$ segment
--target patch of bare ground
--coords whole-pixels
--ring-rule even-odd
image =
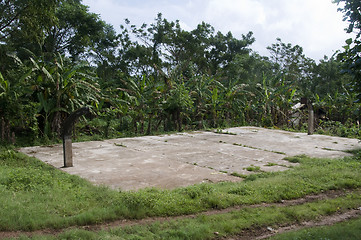
[[[227,213],[244,208],[251,208],[277,206],[293,206],[321,200],[331,199],[343,196],[356,190],[331,190],[320,193],[306,196],[298,199],[288,200],[283,200],[277,203],[265,203],[232,207],[220,210],[211,210],[196,214],[186,215],[171,217],[157,217],[138,220],[133,220],[125,219],[99,224],[80,226],[74,226],[69,228],[59,229],[45,229],[33,231],[0,231],[0,239],[9,238],[14,238],[22,236],[27,236],[29,237],[37,235],[56,235],[72,229],[81,229],[89,231],[96,231],[112,229],[112,228],[129,226],[150,224],[154,222],[162,222],[196,217],[200,214],[205,215],[211,215]],[[308,227],[315,226],[331,225],[343,221],[361,216],[361,210],[357,209],[354,209],[349,211],[320,218],[317,222],[313,221],[303,222],[299,224],[285,225],[281,226],[277,229],[273,229],[265,227],[263,228],[256,228],[246,229],[236,236],[232,236],[231,238],[223,238],[228,240],[245,239],[243,240],[254,239],[264,239],[272,236],[275,234],[293,230],[296,230]]]

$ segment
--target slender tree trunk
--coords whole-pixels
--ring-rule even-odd
[[[217,113],[215,109],[212,114],[213,116],[213,127],[217,127]]]
[[[167,123],[168,119],[167,115],[164,119],[163,125],[163,129],[165,132],[168,131]]]
[[[5,122],[4,118],[1,118],[1,140],[4,141],[5,141]]]
[[[7,121],[6,124],[6,131],[7,139],[6,140],[10,142],[11,140],[11,133],[9,121]]]
[[[133,119],[133,121],[134,133],[137,134],[138,132],[137,126],[137,122],[136,119]]]
[[[182,130],[182,124],[181,113],[179,109],[176,111],[176,118],[178,125],[177,123],[178,127],[178,131],[181,132]]]
[[[203,122],[203,118],[201,114],[200,114],[198,118],[198,129],[202,129],[204,125]]]
[[[61,133],[61,127],[62,123],[61,118],[61,113],[57,111],[54,116],[53,123],[52,122],[52,127],[53,131],[55,131],[60,137]]]
[[[163,119],[161,118],[156,125],[154,129],[154,131],[156,131],[157,132],[161,123],[162,123]]]
[[[13,131],[11,134],[10,122],[6,120],[3,118],[1,118],[1,138],[0,140],[4,142],[8,142],[15,143],[13,140],[13,135],[15,140],[15,134]]]
[[[312,135],[314,131],[314,112],[313,108],[312,103],[309,102],[308,105],[308,135]]]
[[[151,133],[151,129],[152,115],[151,114],[147,115],[149,116],[148,119],[148,123],[146,135],[150,135]]]
[[[59,111],[59,110],[61,106],[61,101],[60,82],[60,76],[57,74],[56,80],[56,106],[57,110],[55,113],[53,121],[53,127],[52,125],[53,131],[55,131],[60,137],[61,133],[61,125],[62,123],[61,118],[61,114]],[[58,67],[57,67],[56,68],[56,74],[57,72],[58,74]],[[57,60],[55,58],[55,63],[58,63],[57,62]],[[58,65],[56,64],[56,66]]]
[[[144,132],[144,117],[142,117],[140,121],[141,125],[140,128],[140,132],[143,136]]]
[[[14,145],[16,143],[15,132],[12,132],[11,139],[11,143]]]

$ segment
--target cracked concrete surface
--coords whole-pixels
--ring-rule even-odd
[[[283,159],[287,156],[291,156],[303,154],[314,157],[327,157],[336,158],[350,155],[344,151],[361,147],[359,140],[321,135],[313,135],[309,136],[305,133],[299,133],[253,127],[238,127],[225,129],[221,133],[213,132],[194,132],[155,136],[147,136],[131,138],[124,138],[99,141],[73,143],[73,155],[74,167],[63,168],[63,158],[62,145],[29,147],[18,150],[30,156],[33,156],[66,172],[78,175],[96,184],[102,184],[123,190],[135,190],[148,187],[167,188],[167,189],[195,184],[203,182],[240,181],[240,178],[232,176],[231,173],[247,174],[254,173],[245,169],[250,166],[258,167],[263,171],[284,171],[295,165]]]

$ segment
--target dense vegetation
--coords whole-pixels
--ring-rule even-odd
[[[127,19],[117,34],[113,27],[103,21],[78,0],[6,0],[0,2],[0,127],[0,141],[14,143],[26,136],[26,142],[32,144],[38,139],[56,139],[60,135],[63,121],[73,111],[84,106],[91,107],[94,118],[88,118],[77,126],[78,132],[106,137],[128,134],[150,134],[162,131],[177,131],[251,124],[252,125],[302,128],[305,119],[301,113],[299,123],[293,122],[294,105],[303,97],[310,99],[317,114],[317,124],[318,128],[340,129],[344,126],[351,127],[353,136],[359,136],[360,103],[354,102],[360,98],[359,61],[360,36],[348,40],[343,54],[338,57],[326,57],[318,62],[305,56],[301,46],[284,43],[280,38],[268,48],[271,57],[260,56],[250,48],[255,39],[250,31],[237,40],[231,33],[219,33],[209,24],[202,22],[194,30],[188,31],[182,29],[178,21],[173,22],[163,18],[159,13],[154,23],[135,26]],[[350,31],[360,30],[359,19],[350,17]],[[358,13],[354,6],[345,5],[345,16],[355,16],[347,12]],[[342,131],[341,135],[349,135],[348,131]]]

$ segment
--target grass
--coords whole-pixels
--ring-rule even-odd
[[[255,166],[251,165],[252,166],[249,166],[245,168],[244,169],[248,171],[255,172],[260,172],[261,170],[259,166]]]
[[[361,233],[361,218],[356,219],[336,224],[331,226],[327,226],[308,228],[297,231],[288,232],[283,234],[278,235],[270,239],[275,240],[322,240],[326,239],[331,240],[345,239],[352,240],[356,240],[360,239]]]
[[[221,130],[223,129],[216,129],[218,130],[214,131],[215,133],[220,134],[234,135],[238,135],[237,134],[232,132]]]
[[[245,178],[250,175],[241,174],[236,172],[232,172],[231,175],[237,177],[241,178]]]
[[[121,143],[120,144],[118,143],[114,143],[115,146],[123,147],[127,147],[127,146]]]
[[[278,164],[270,162],[269,162],[264,166],[270,166],[268,167],[274,166],[278,166]]]
[[[63,233],[56,237],[50,236],[33,237],[32,239],[200,239],[209,239],[235,236],[243,230],[251,228],[265,228],[269,227],[276,228],[280,225],[294,223],[299,223],[305,221],[317,220],[321,216],[326,216],[338,212],[344,212],[359,205],[361,200],[361,194],[350,194],[345,196],[329,200],[325,200],[293,206],[276,206],[244,208],[226,213],[207,215],[201,214],[193,218],[176,219],[168,221],[158,221],[153,223],[140,225],[113,228],[109,230],[104,230],[97,232],[92,232],[84,230],[71,230]],[[360,223],[352,223],[348,230],[352,232],[353,228],[360,226]],[[287,237],[279,239],[292,239]]]
[[[28,157],[11,149],[2,148],[0,152],[0,231],[31,230],[50,228],[58,229],[73,226],[100,223],[120,219],[139,219],[147,217],[164,216],[174,216],[198,213],[211,209],[223,209],[228,207],[241,205],[245,206],[265,202],[271,203],[289,199],[301,198],[305,195],[333,189],[355,189],[361,187],[361,162],[359,158],[355,157],[340,159],[317,159],[304,156],[299,156],[287,159],[293,162],[297,162],[301,164],[289,171],[270,173],[258,173],[247,176],[244,181],[236,183],[225,182],[216,184],[206,183],[172,190],[148,189],[137,191],[115,191],[103,186],[97,187],[78,177],[64,173],[34,158]],[[213,220],[206,217],[200,217],[200,222],[204,221],[206,225],[221,222],[221,220]],[[169,226],[163,226],[165,234],[174,234],[182,239],[178,234],[177,230],[166,230]],[[201,226],[199,232],[208,233]],[[279,223],[277,215],[272,222]],[[148,230],[141,230],[149,234]],[[232,223],[229,228],[233,228]],[[91,235],[94,233],[85,233]],[[271,212],[275,212],[274,208]]]

